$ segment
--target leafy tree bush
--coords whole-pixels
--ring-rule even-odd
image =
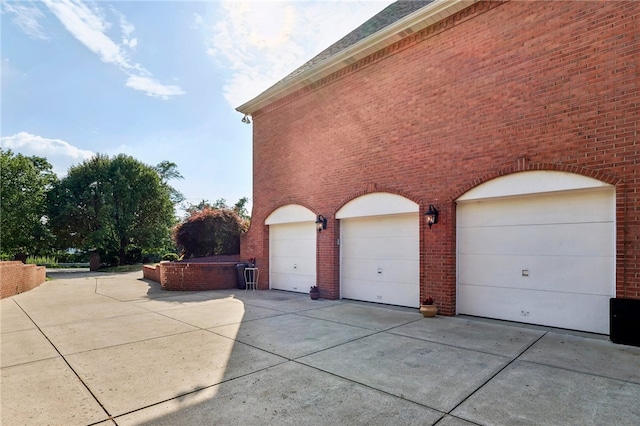
[[[84,250],[97,250],[106,264],[124,264],[142,256],[139,250],[161,248],[170,237],[170,230],[175,222],[173,201],[177,196],[166,183],[166,179],[178,176],[173,163],[162,163],[160,168],[150,167],[124,154],[111,158],[99,154],[91,159],[69,169],[68,175],[52,188],[48,195],[50,225],[62,248],[72,247]],[[136,253],[131,252],[132,247],[136,248]]]
[[[174,253],[166,253],[166,254],[162,256],[162,260],[171,261],[177,261],[180,259],[178,254]]]
[[[188,215],[187,218],[191,215],[209,209],[217,210],[222,209],[231,210],[237,213],[242,220],[246,222],[246,223],[242,225],[247,227],[250,220],[250,216],[247,210],[247,205],[249,201],[247,197],[242,197],[232,206],[228,206],[226,203],[226,199],[220,198],[213,203],[203,200],[197,204],[191,204],[185,208]]]
[[[143,251],[142,256],[142,264],[158,263],[161,259],[161,257],[157,252],[153,251],[152,252],[148,251]]]
[[[181,249],[185,258],[202,257],[214,255],[232,255],[240,252],[240,235],[247,230],[247,221],[242,219],[235,210],[224,208],[218,209],[206,207],[200,211],[194,211],[189,218],[175,228],[173,234],[176,245]]]
[[[0,148],[0,186],[1,190],[0,215],[0,229],[2,233],[1,251],[12,260],[14,254],[20,252],[35,254],[48,254],[53,239],[48,227],[46,215],[47,211],[46,194],[57,181],[51,165],[45,158],[33,156],[27,157],[20,154],[15,154],[10,150],[5,151]]]
[[[58,259],[58,263],[89,263],[89,253],[85,251],[78,251],[72,252],[62,251],[54,252],[54,256]]]

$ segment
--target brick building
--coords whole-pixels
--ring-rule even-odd
[[[640,1],[549,2],[437,0],[396,2],[238,110],[252,118],[254,175],[252,226],[242,242],[242,258],[256,257],[264,278],[260,287],[305,292],[316,282],[323,298],[344,298],[416,307],[425,296],[433,296],[442,315],[466,314],[605,333],[609,332],[609,298],[640,299],[639,237],[640,181],[638,174],[640,33]],[[425,215],[432,205],[438,212],[437,222],[429,227]],[[317,233],[319,216],[327,219],[326,228]]]

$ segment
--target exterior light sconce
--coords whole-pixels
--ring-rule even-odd
[[[432,225],[437,223],[438,219],[438,215],[439,213],[437,209],[432,205],[429,205],[429,207],[425,214],[427,224],[431,230]]]
[[[245,114],[241,121],[246,124],[250,124],[251,122],[248,115]]]
[[[327,219],[322,215],[318,215],[315,223],[317,224],[317,229],[319,233],[326,229],[327,227]]]

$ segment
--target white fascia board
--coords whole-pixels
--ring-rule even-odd
[[[402,39],[431,25],[443,20],[457,12],[462,10],[480,0],[437,0],[356,43],[288,81],[273,86],[262,93],[255,98],[235,109],[241,113],[250,114],[269,104],[319,80],[338,70],[343,68]]]

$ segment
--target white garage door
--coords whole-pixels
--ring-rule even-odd
[[[410,213],[343,219],[341,221],[341,290],[343,298],[413,307],[419,307],[419,213]]]
[[[615,291],[615,204],[613,188],[609,186],[596,189],[587,189],[459,202],[457,207],[458,269],[458,313],[609,334],[608,304]]]
[[[270,251],[270,280],[271,288],[275,289],[299,292],[309,292],[310,287],[316,284],[316,237],[317,231],[314,221],[269,225]]]

